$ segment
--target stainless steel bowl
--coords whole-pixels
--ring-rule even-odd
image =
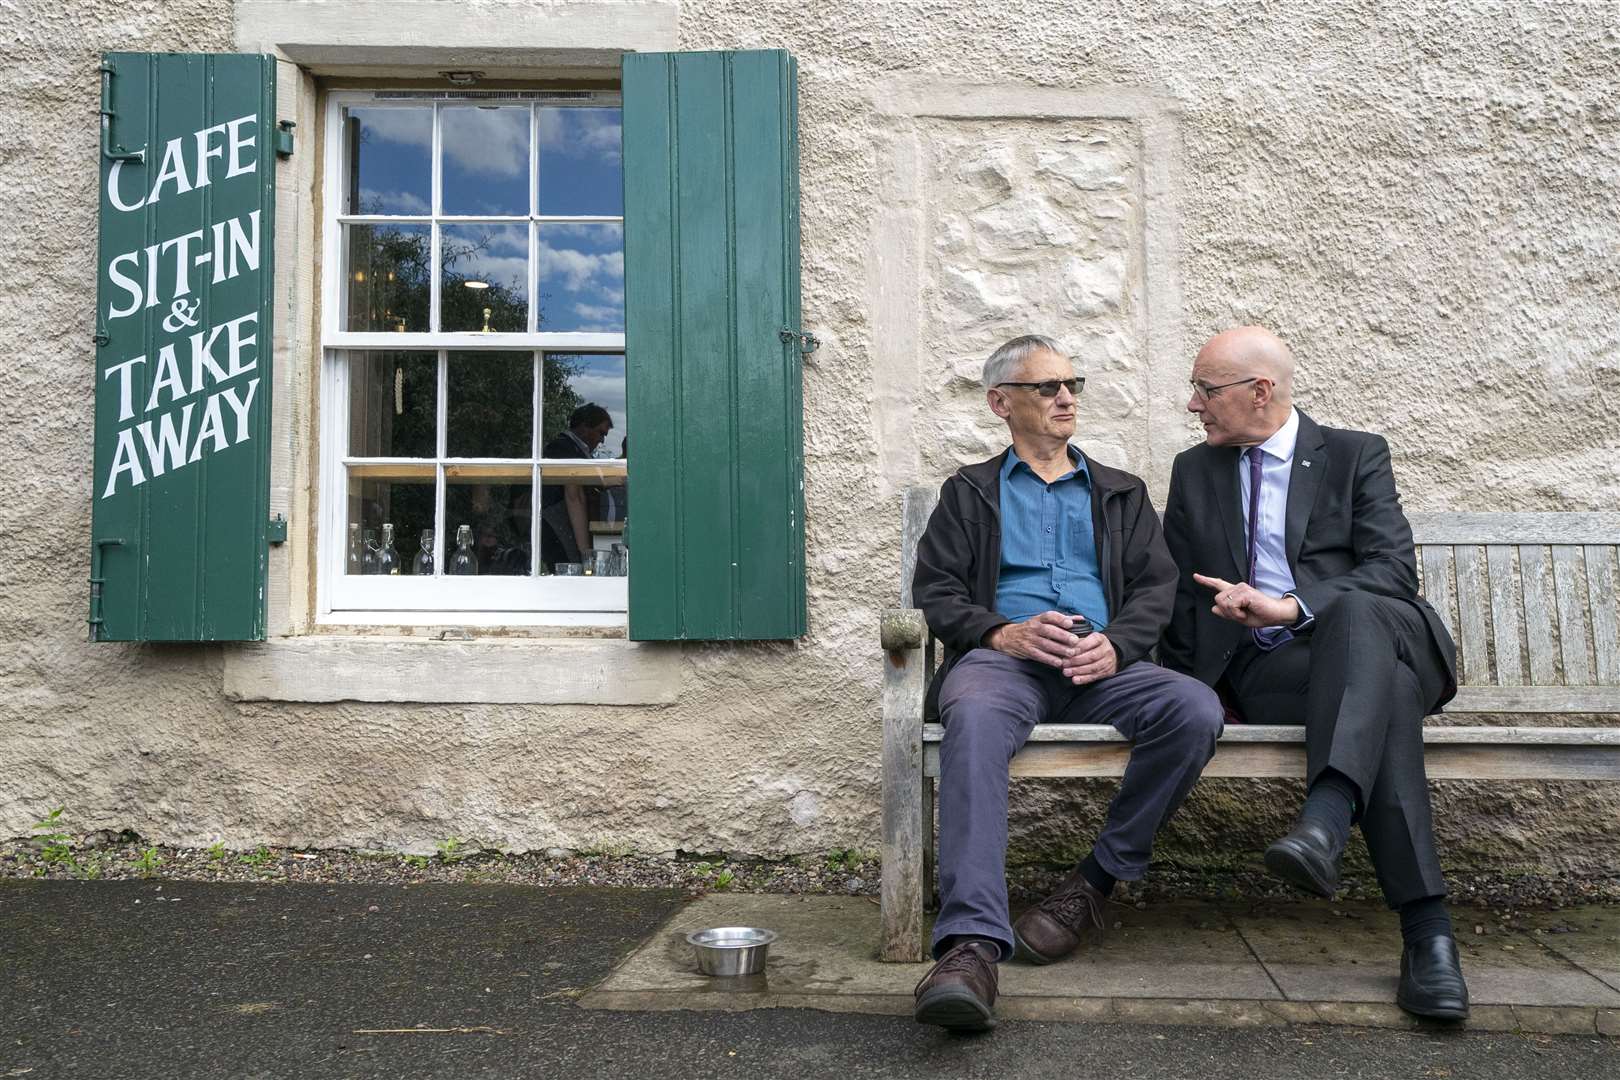
[[[755,974],[765,970],[768,947],[778,936],[773,930],[751,927],[718,927],[694,931],[686,935],[686,939],[694,948],[700,972],[713,976],[734,976]]]

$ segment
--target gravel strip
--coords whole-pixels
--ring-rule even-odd
[[[447,883],[678,888],[695,895],[716,891],[867,896],[876,900],[881,870],[875,853],[842,851],[770,861],[675,853],[674,857],[625,853],[551,851],[508,854],[447,841],[431,856],[335,849],[308,851],[262,847],[252,851],[151,846],[126,833],[61,838],[55,850],[36,840],[0,841],[0,878],[76,879],[398,884]],[[1455,872],[1448,875],[1454,903],[1493,909],[1506,919],[1517,911],[1585,904],[1620,904],[1620,873],[1598,877],[1530,876],[1503,873]],[[1143,881],[1120,886],[1115,901],[1143,905],[1181,899],[1251,901],[1301,897],[1258,867],[1214,870],[1157,864]],[[1069,869],[1022,866],[1008,871],[1013,904],[1030,902],[1049,892]],[[1378,900],[1379,893],[1372,877],[1348,874],[1339,895],[1346,900]]]

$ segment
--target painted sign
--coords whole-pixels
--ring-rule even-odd
[[[98,301],[91,623],[97,640],[226,640],[262,637],[267,515],[271,250],[274,180],[274,60],[261,56],[125,53],[106,56]]]

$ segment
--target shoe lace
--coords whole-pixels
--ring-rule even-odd
[[[949,951],[918,983],[914,989],[914,994],[920,991],[924,983],[936,976],[951,973],[970,973],[989,962],[975,947],[973,942],[964,942]]]
[[[1103,898],[1094,890],[1081,881],[1067,889],[1056,892],[1041,902],[1040,907],[1066,926],[1077,927],[1089,922],[1093,941],[1100,943],[1103,936]]]

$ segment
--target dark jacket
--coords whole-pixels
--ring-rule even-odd
[[[1419,594],[1412,531],[1401,507],[1386,439],[1373,433],[1322,427],[1301,412],[1285,514],[1285,549],[1296,584],[1295,593],[1318,619],[1330,613],[1339,597],[1358,590],[1411,603],[1421,614],[1448,677],[1440,699],[1427,705],[1435,710],[1455,693],[1455,645],[1440,618]],[[1212,592],[1191,580],[1194,571],[1234,582],[1244,580],[1247,548],[1237,469],[1239,447],[1212,447],[1206,442],[1180,453],[1174,461],[1165,517],[1166,540],[1181,571],[1173,616],[1160,648],[1160,662],[1213,686],[1219,681],[1248,630],[1211,612]]]
[[[965,467],[946,480],[918,548],[911,594],[945,653],[928,691],[925,713],[931,719],[937,714],[938,687],[961,656],[980,646],[986,632],[1011,621],[995,611],[1001,549],[1000,476],[1007,455],[1005,451],[990,460]],[[1147,656],[1158,640],[1170,616],[1178,577],[1143,482],[1137,476],[1101,465],[1083,455],[1091,479],[1092,534],[1095,539],[1110,620],[1103,632],[1114,646],[1120,669]]]

